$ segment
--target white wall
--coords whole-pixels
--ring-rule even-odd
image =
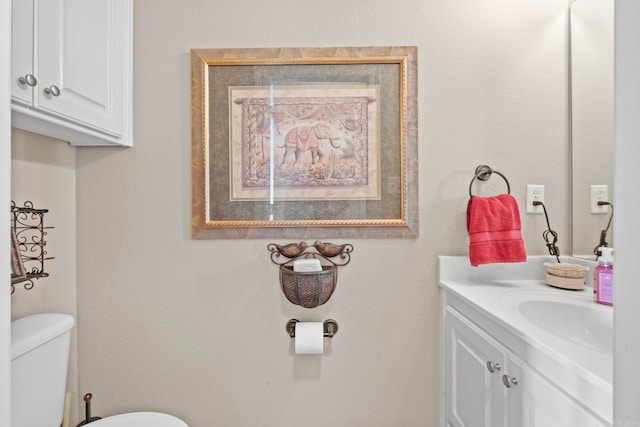
[[[16,284],[11,300],[11,318],[16,319],[30,314],[48,312],[67,313],[77,318],[76,259],[76,157],[75,148],[62,141],[12,128],[11,139],[11,199],[19,206],[30,200],[36,208],[49,209],[44,218],[44,225],[55,227],[47,231],[46,244],[47,257],[55,258],[45,262],[45,270],[50,276],[33,281],[34,285],[31,290],[25,290],[22,285]],[[72,393],[72,397],[77,404],[72,406],[73,417],[80,406],[82,396],[77,395],[77,328],[72,331],[72,337],[67,387]]]
[[[414,0],[402,2],[345,0],[334,4],[307,0],[252,0],[236,2],[136,0],[135,4],[134,55],[134,148],[77,148],[79,353],[80,391],[93,391],[96,416],[134,410],[162,410],[183,417],[191,427],[232,426],[368,426],[435,426],[438,421],[439,380],[437,254],[467,254],[465,215],[469,183],[476,165],[485,162],[506,175],[522,208],[526,184],[546,184],[546,202],[565,254],[569,237],[566,53],[566,6],[555,0],[512,0],[455,2]],[[190,48],[330,46],[415,45],[419,47],[419,107],[420,237],[414,240],[354,240],[353,262],[341,270],[338,286],[331,300],[319,309],[305,310],[287,303],[279,288],[277,268],[268,260],[267,240],[193,241],[190,237]],[[325,356],[305,358],[291,355],[291,341],[283,329],[287,319],[320,320],[330,317],[339,321],[340,329]],[[523,216],[523,229],[529,254],[545,254],[543,238],[544,216]],[[481,187],[486,194],[504,192],[504,183],[498,178]]]
[[[10,80],[11,24],[11,2],[5,1],[0,3],[0,83],[0,135],[0,206],[8,207],[10,202],[11,145],[10,140],[10,93],[9,84]],[[8,242],[0,245],[0,289],[4,290],[0,295],[0,426],[10,426],[10,298],[8,290],[10,285],[9,227],[0,227],[0,242]],[[7,209],[0,209],[0,224],[9,224],[11,212]]]
[[[640,240],[640,202],[638,198],[638,188],[640,181],[638,171],[640,124],[638,117],[640,113],[640,59],[637,54],[640,49],[640,29],[637,24],[640,20],[640,3],[634,0],[616,0],[616,74],[615,159],[614,172],[616,221],[615,236],[615,316],[614,413],[616,426],[640,426],[640,370],[637,365],[640,358],[640,337],[638,333],[640,288],[637,284],[638,244]]]
[[[75,316],[76,306],[76,159],[75,148],[65,142],[13,128],[11,135],[12,148],[11,197],[17,206],[22,206],[26,200],[32,202],[35,208],[49,209],[44,218],[45,226],[52,226],[45,236],[47,256],[55,258],[45,262],[45,271],[49,273],[50,277],[34,280],[34,288],[28,291],[20,285],[16,285],[16,290],[12,298],[12,319],[43,311],[68,313]]]

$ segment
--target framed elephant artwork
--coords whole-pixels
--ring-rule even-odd
[[[417,47],[388,47],[247,49],[195,49],[191,51],[192,211],[192,236],[197,239],[278,237],[285,238],[347,237],[356,238],[413,238],[418,234],[417,87]]]
[[[334,200],[380,200],[380,170],[378,126],[379,85],[285,84],[263,87],[230,87],[230,155],[231,167],[230,200],[311,200],[319,201]]]

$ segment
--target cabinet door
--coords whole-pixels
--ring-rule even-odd
[[[444,323],[445,344],[444,357],[444,383],[445,415],[448,426],[463,427],[498,427],[505,426],[506,418],[506,389],[501,386],[501,377],[506,361],[506,354],[501,346],[453,308],[447,305]]]
[[[12,101],[16,102],[29,106],[32,104],[33,85],[37,84],[37,78],[34,74],[33,64],[34,60],[34,8],[32,0],[14,0],[12,3],[12,39],[11,62],[11,89]]]
[[[507,381],[510,386],[508,390],[508,414],[510,427],[547,427],[551,426],[574,427],[605,427],[604,423],[595,418],[577,403],[522,361],[511,354],[509,361],[508,374],[512,382]],[[514,378],[517,384],[513,383]]]
[[[38,29],[36,38],[38,86],[34,94],[34,104],[39,109],[115,136],[123,136],[125,110],[124,106],[127,65],[126,60],[128,49],[125,42],[125,36],[129,31],[126,24],[125,0],[38,0],[36,20]]]

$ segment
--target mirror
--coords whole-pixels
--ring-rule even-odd
[[[591,213],[591,185],[608,185],[608,201],[613,201],[613,125],[614,85],[613,81],[614,61],[614,0],[576,0],[570,5],[569,16],[570,41],[569,46],[570,70],[571,140],[572,196],[572,254],[578,257],[594,259],[594,250],[600,242],[601,230],[606,229],[611,215],[611,209],[608,205],[600,208],[605,213],[595,214]],[[613,224],[606,234],[608,246],[613,247]]]

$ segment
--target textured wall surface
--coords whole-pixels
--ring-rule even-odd
[[[44,262],[44,269],[50,277],[34,280],[32,290],[25,290],[22,284],[16,284],[14,293],[11,297],[11,318],[15,319],[35,313],[57,312],[69,314],[77,318],[76,255],[76,150],[67,143],[62,141],[12,128],[11,197],[17,206],[23,206],[25,201],[31,201],[34,207],[49,210],[44,217],[44,227],[55,227],[48,230],[45,237],[47,257],[55,258]],[[80,402],[82,398],[77,396],[77,327],[72,332],[72,339],[67,387],[72,393],[74,401]],[[74,417],[79,405],[72,405],[71,410]]]
[[[489,7],[481,0],[454,1],[357,2],[273,1],[135,0],[134,47],[134,148],[77,148],[77,262],[79,357],[79,393],[93,391],[95,416],[135,410],[163,410],[183,418],[191,427],[320,426],[436,426],[439,418],[439,324],[437,254],[466,254],[465,213],[469,183],[476,165],[486,163],[505,174],[521,207],[526,248],[531,255],[546,253],[541,235],[546,225],[542,216],[524,215],[525,184],[546,184],[546,204],[551,207],[553,228],[559,233],[561,250],[566,253],[569,228],[567,116],[566,5],[559,1],[498,0]],[[351,240],[355,248],[351,264],[341,270],[338,287],[331,300],[319,309],[305,310],[287,303],[279,288],[277,269],[269,260],[265,240],[223,240],[195,241],[190,238],[190,85],[189,54],[191,48],[411,45],[419,46],[419,98],[420,235],[417,239]],[[330,317],[339,321],[340,330],[323,357],[296,357],[283,327],[288,319],[321,320]],[[485,195],[504,191],[504,185],[498,177],[481,187]]]

